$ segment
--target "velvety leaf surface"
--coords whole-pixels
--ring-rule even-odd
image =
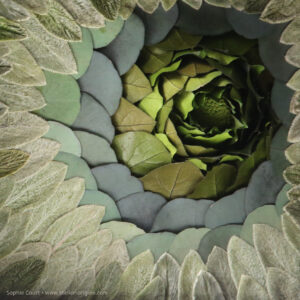
[[[27,37],[27,33],[26,32],[22,26],[16,22],[12,20],[10,20],[5,17],[1,16],[0,19],[0,26],[1,30],[0,39],[1,41],[20,40],[24,39]]]
[[[288,142],[293,143],[295,143],[300,142],[299,133],[300,122],[300,118],[298,114],[294,119],[290,127],[288,135]]]
[[[249,276],[245,275],[242,275],[241,278],[239,285],[237,296],[237,300],[250,300],[263,299],[267,299],[270,297],[269,296],[266,289],[262,286],[255,280]]]
[[[171,201],[166,204],[158,213],[153,224],[151,231],[154,232],[161,231],[165,230],[173,232],[178,232],[189,227],[197,227],[204,226],[204,218],[206,213],[210,206],[213,202],[209,200],[202,200],[196,201],[191,199],[179,198]]]
[[[165,289],[164,284],[162,280],[159,276],[157,276],[147,284],[143,290],[139,293],[135,299],[136,300],[144,300],[154,298],[158,300],[164,300],[165,298]]]
[[[289,162],[293,164],[297,164],[300,163],[300,158],[299,153],[300,147],[300,143],[296,143],[291,145],[285,150],[285,155]]]
[[[299,52],[300,46],[299,44],[296,44],[289,48],[289,49],[286,53],[286,54],[285,58],[288,63],[293,65],[299,68],[300,68],[300,56]]]
[[[122,0],[121,3],[121,7],[119,11],[120,16],[125,20],[128,19],[134,10],[136,5],[137,0]]]
[[[110,59],[111,59],[119,73],[121,75],[125,74],[132,66],[136,61],[139,55],[140,51],[144,45],[144,41],[145,31],[144,26],[140,18],[133,14],[132,14],[128,20],[126,20],[124,26],[119,34],[114,41],[100,51]]]
[[[289,167],[284,171],[284,177],[285,179],[288,183],[296,185],[299,184],[300,168],[300,166],[298,165],[293,165]]]
[[[283,212],[283,208],[289,201],[289,199],[287,193],[292,187],[291,185],[287,184],[282,188],[282,189],[277,196],[276,201],[275,207],[278,215],[280,216]],[[293,200],[290,194],[291,200]]]
[[[149,192],[139,192],[141,193],[136,193],[123,198],[118,201],[117,204],[118,207],[123,220],[130,222],[135,224],[146,231],[150,230],[153,224],[155,218],[158,212],[161,208],[167,201],[162,197],[160,195]]]
[[[47,12],[47,10],[46,3],[36,0],[14,0],[14,2],[16,2],[20,4],[27,9],[33,12],[42,14],[46,14]]]
[[[150,14],[154,13],[154,11],[158,8],[159,4],[159,0],[138,0],[137,3],[140,8],[146,12]]]
[[[2,16],[10,20],[17,21],[27,19],[29,16],[29,14],[27,10],[22,6],[18,4],[14,1],[2,0],[0,2],[0,8],[1,16]]]
[[[9,176],[1,178],[0,179],[0,187],[1,191],[0,198],[0,206],[2,207],[5,202],[10,196],[14,188],[15,181],[13,176]],[[5,219],[3,216],[3,220]],[[3,222],[2,224],[4,224]]]
[[[287,85],[287,86],[296,91],[300,91],[300,86],[299,82],[300,74],[299,70],[296,72],[295,72],[288,82]]]
[[[135,193],[143,192],[143,187],[141,182],[136,178],[132,176],[129,169],[123,165],[119,164],[109,164],[103,166],[97,167],[91,170],[93,174],[96,179],[98,187],[100,190],[105,192],[111,196],[115,201],[119,201],[120,199]]]
[[[299,231],[299,227],[292,219],[292,218],[285,213],[284,213],[281,218],[282,224],[282,229],[285,237],[293,248],[299,253],[300,246]]]
[[[121,5],[121,0],[114,0],[107,2],[108,1],[98,0],[91,0],[91,1],[94,6],[105,18],[109,20],[113,20],[117,18],[119,9],[120,9]]]
[[[92,96],[105,107],[110,115],[114,114],[118,107],[122,92],[122,87],[120,78],[118,73],[109,59],[101,53],[94,51],[91,61],[90,65],[86,73],[79,79],[79,83],[81,91],[88,93]]]

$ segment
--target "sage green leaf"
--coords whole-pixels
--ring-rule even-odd
[[[8,220],[11,214],[11,210],[7,208],[1,208],[0,211],[0,215],[1,219],[0,224],[0,232],[4,229],[8,222]]]
[[[298,114],[300,111],[300,92],[295,92],[293,97],[292,98],[290,105],[290,112],[293,114]]]
[[[29,154],[20,150],[0,150],[0,177],[4,177],[17,172],[17,171],[25,165],[29,158]]]
[[[184,120],[185,120],[190,112],[194,109],[193,104],[195,97],[194,93],[186,91],[181,93],[176,97],[175,98],[175,106],[182,114]]]
[[[14,21],[6,19],[5,17],[1,16],[0,17],[0,39],[1,41],[20,40],[27,38],[27,36],[26,32],[22,26],[18,23]]]
[[[113,299],[117,300],[118,299],[132,299],[149,283],[154,265],[154,260],[153,256],[149,250],[140,254],[131,260],[131,261],[120,278],[119,288],[116,294]]]
[[[83,179],[79,178],[74,178],[63,182],[54,192],[52,197],[45,200],[41,198],[40,205],[35,208],[31,211],[28,227],[27,226],[25,238],[27,242],[35,242],[41,240],[47,230],[52,223],[60,217],[67,213],[76,207],[81,199],[84,192],[84,183]]]
[[[183,2],[184,2],[193,8],[197,10],[199,10],[202,4],[202,0],[183,0]]]
[[[63,249],[58,250],[51,256],[43,272],[34,286],[33,290],[43,290],[49,292],[54,292],[65,291],[72,282],[77,270],[78,256],[78,251],[75,246],[71,246]]]
[[[53,160],[56,154],[58,153],[60,146],[57,142],[48,139],[40,138],[40,139],[22,146],[18,147],[17,148],[30,154],[30,156],[26,164],[14,176],[16,181],[20,181],[34,174],[39,171],[44,167],[52,160]]]
[[[123,94],[126,99],[133,103],[134,103],[142,99],[148,95],[152,92],[152,89],[149,81],[147,78],[137,65],[133,65],[132,67],[126,74],[122,76],[123,88]]]
[[[236,173],[235,167],[227,164],[216,165],[211,171],[209,171],[202,181],[199,182],[195,188],[194,192],[187,196],[193,199],[206,199],[219,198],[223,196],[226,192],[227,188],[233,183]]]
[[[11,214],[8,219],[8,221],[5,226],[1,231],[0,233],[0,237],[2,242],[0,246],[0,258],[1,258],[9,254],[19,247],[23,242],[24,240],[26,228],[29,221],[30,212],[26,210],[26,212],[17,213],[15,214]]]
[[[210,272],[218,282],[221,288],[226,299],[235,299],[237,291],[231,274],[228,260],[228,256],[225,250],[216,246],[215,246],[210,254],[209,254],[206,266],[207,266],[207,272]]]
[[[39,109],[45,106],[46,104],[43,96],[39,90],[33,87],[29,87],[9,84],[3,82],[0,85],[0,101],[9,107],[9,112],[22,111],[31,111]]]
[[[238,289],[237,298],[237,300],[260,300],[269,299],[269,296],[266,289],[262,286],[255,280],[251,277],[247,275],[242,275],[240,281]]]
[[[182,50],[194,48],[200,41],[203,38],[200,36],[192,35],[184,32],[179,29],[175,28],[168,34],[168,35],[166,39],[162,42],[156,45],[156,47],[160,48],[160,49],[172,51],[173,50]]]
[[[300,45],[298,44],[296,44],[289,48],[287,52],[286,53],[285,58],[288,63],[297,67],[300,68]]]
[[[106,19],[110,20],[114,20],[117,18],[121,5],[121,0],[113,0],[109,1],[101,0],[91,0],[91,1],[94,6]]]
[[[48,123],[40,118],[32,114],[25,112],[19,112],[11,113],[9,112],[0,119],[1,134],[0,139],[0,149],[13,147],[20,146],[25,144],[36,140],[40,137],[44,135],[48,130]]]
[[[27,259],[28,257],[28,253],[23,251],[22,252],[18,251],[16,252],[14,252],[8,255],[3,258],[1,258],[0,263],[0,272],[2,272],[4,270],[8,267],[16,262]]]
[[[3,105],[0,101],[0,118],[5,115],[8,111],[8,107],[4,104]]]
[[[185,162],[181,163],[172,163],[158,168],[148,173],[148,174],[141,178],[145,190],[149,190],[160,194],[169,199],[177,198],[183,196],[192,192],[197,184],[203,177],[203,176],[200,170],[190,162]]]
[[[113,142],[113,147],[119,160],[127,165],[135,175],[144,175],[150,171],[160,166],[167,164],[171,162],[171,155],[161,142],[151,134],[144,132],[128,132],[116,136]]]
[[[21,260],[11,264],[5,269],[1,271],[0,276],[0,289],[1,293],[5,293],[5,292],[19,289],[24,291],[27,290],[27,291],[31,289],[43,271],[46,262],[36,257],[29,257],[31,258]]]
[[[296,18],[286,27],[281,36],[281,40],[280,38],[281,43],[288,44],[296,44],[300,42],[299,34],[300,18]]]
[[[148,73],[152,74],[167,66],[171,61],[173,56],[173,52],[171,51],[166,51],[161,49],[154,46],[149,46],[151,47],[144,47],[141,51],[140,56],[138,62],[138,64],[144,73]]]
[[[298,185],[300,181],[300,166],[299,164],[297,165],[293,165],[287,168],[284,172],[284,174],[283,174],[286,181],[291,184]]]
[[[169,139],[172,143],[177,149],[177,153],[182,156],[188,156],[188,155],[182,142],[178,135],[175,127],[173,123],[169,118],[166,123],[165,130],[165,132]]]
[[[285,213],[281,216],[282,225],[282,229],[285,237],[291,245],[292,246],[293,246],[296,251],[300,254],[300,230],[298,225],[294,222],[290,216]]]
[[[292,186],[288,184],[287,184],[285,185],[284,185],[280,192],[278,194],[276,198],[276,201],[275,206],[277,214],[280,216],[283,214],[283,207],[289,202],[289,198],[290,196],[292,202],[294,199],[294,195],[295,190],[291,189]],[[296,188],[296,192],[297,194],[297,190]],[[289,196],[288,198],[288,194],[289,192]],[[293,193],[290,193],[291,192]]]
[[[102,252],[95,265],[96,273],[97,273],[105,267],[114,262],[119,264],[120,265],[122,270],[124,270],[128,264],[129,262],[129,258],[127,250],[125,241],[120,239],[119,240],[115,240],[109,247]]]
[[[13,176],[9,176],[1,178],[0,179],[0,191],[1,189],[0,198],[0,207],[2,207],[2,206],[5,202],[10,196],[13,190],[15,182],[15,180]]]
[[[140,8],[149,14],[151,14],[158,8],[160,0],[137,0],[137,3]]]
[[[191,249],[184,259],[180,270],[178,282],[178,299],[181,300],[193,300],[193,285],[196,280],[197,276],[201,270],[206,270],[206,267],[199,255],[196,251],[192,250]]]
[[[287,86],[292,89],[296,91],[300,91],[300,83],[299,85],[300,79],[300,70],[299,70],[294,73],[294,74],[287,83]]]
[[[164,145],[169,151],[171,154],[172,158],[173,158],[177,151],[176,147],[170,142],[167,135],[162,133],[158,133],[154,135],[164,144]]]
[[[269,295],[270,298],[275,300],[279,300],[283,299],[290,300],[296,299],[299,295],[300,291],[300,281],[296,278],[292,276],[287,272],[277,268],[270,268],[268,269],[267,280],[267,288]]]
[[[89,29],[92,35],[93,40],[94,48],[100,48],[104,47],[108,45],[113,41],[123,28],[124,22],[121,18],[117,18],[116,20],[112,21],[106,22],[105,27],[99,28],[96,29],[92,28]]]
[[[91,1],[73,0],[59,0],[56,2],[59,2],[72,16],[75,21],[80,25],[84,27],[93,28],[97,28],[105,26],[105,20],[104,16],[100,14],[92,4]]]
[[[137,0],[121,0],[121,7],[119,13],[120,15],[124,20],[128,19],[133,12],[136,6],[136,4]]]
[[[230,240],[227,247],[230,270],[231,275],[236,287],[239,288],[241,279],[243,275],[249,276],[257,281],[261,286],[265,286],[265,271],[260,261],[255,249],[247,243],[241,239],[235,236],[233,236]]]
[[[287,194],[288,196],[287,198],[291,200],[292,203],[298,203],[296,202],[299,196],[300,188],[300,186],[295,186],[290,190],[289,190]],[[292,186],[287,184],[287,186],[291,187]],[[290,201],[287,200],[285,204]]]
[[[41,109],[35,112],[39,115],[45,118],[57,121],[63,123],[67,125],[72,125],[76,119],[80,111],[80,90],[78,84],[72,76],[67,76],[60,74],[56,74],[49,72],[45,72],[47,82],[46,86],[40,88],[41,91],[45,98],[47,105]]]
[[[140,102],[138,106],[142,110],[150,116],[155,120],[158,113],[162,107],[163,105],[163,98],[160,93],[159,90],[158,85],[156,85],[153,92],[147,96],[141,101]]]
[[[294,3],[289,3],[289,1],[286,5],[285,1],[275,0],[269,0],[267,4],[262,13],[260,18],[264,21],[272,24],[283,23],[287,22],[291,20],[295,17],[296,13],[296,11]],[[295,2],[297,1],[292,1]]]
[[[167,11],[169,10],[176,4],[177,0],[161,0],[162,6],[166,12]]]
[[[36,242],[34,243],[26,243],[21,246],[18,250],[18,252],[25,252],[27,253],[27,257],[36,257],[46,262],[48,262],[50,257],[52,253],[52,249],[50,244],[45,243],[41,242]]]
[[[216,78],[222,75],[222,72],[218,71],[214,71],[214,72],[209,73],[206,75],[200,77],[194,78],[190,78],[187,83],[186,87],[186,91],[188,92],[192,92],[199,89],[199,88],[203,87],[209,83]]]
[[[157,130],[159,133],[163,133],[165,131],[166,123],[173,108],[174,103],[173,98],[165,103],[161,109],[158,114],[157,121]]]
[[[67,41],[62,40],[48,34],[48,32],[35,17],[32,17],[27,20],[20,22],[22,26],[27,30],[28,38],[22,42],[30,52],[35,59],[39,66],[44,69],[52,72],[64,74],[77,74],[77,67],[75,59],[69,45]]]
[[[63,6],[56,1],[52,0],[47,0],[47,15],[39,14],[35,14],[36,17],[49,33],[54,35],[56,37],[69,41],[81,41],[82,37],[81,30],[73,18]]]
[[[75,243],[79,240],[95,231],[98,227],[104,214],[105,208],[100,206],[89,205],[85,205],[75,209],[64,215],[55,221],[47,230],[42,239],[42,241],[50,243],[53,247],[53,251],[55,251],[61,247],[66,247]]]
[[[47,12],[47,2],[38,0],[12,0],[15,2],[21,5],[25,8],[35,13],[44,14],[48,13]]]
[[[100,230],[89,235],[80,240],[76,245],[79,252],[79,258],[78,265],[80,269],[85,269],[93,267],[96,260],[107,247],[111,244],[112,240],[112,233],[108,230]]]
[[[288,135],[288,142],[293,143],[295,143],[300,142],[299,134],[300,128],[300,115],[297,115],[294,119],[290,127]]]
[[[158,276],[157,276],[149,282],[142,291],[139,292],[135,299],[136,300],[152,300],[150,299],[162,300],[166,299],[165,296],[165,289],[163,280]]]
[[[12,67],[8,73],[1,75],[1,79],[9,83],[20,85],[29,86],[41,86],[46,84],[45,77],[41,69],[35,60],[30,52],[19,42],[10,42],[5,44],[10,48],[10,53],[5,57],[5,61],[7,61]]]
[[[169,300],[173,300],[178,299],[178,280],[180,268],[179,264],[176,261],[170,254],[166,253],[164,253],[155,264],[151,277],[151,279],[153,279],[158,276],[161,278],[164,283],[165,289],[165,299]]]
[[[299,269],[300,257],[298,253],[289,243],[284,237],[282,233],[278,230],[268,225],[260,224],[255,224],[253,227],[253,236],[255,248],[257,251],[262,264],[263,264],[265,269],[273,267],[279,268],[284,270],[299,277],[300,272]]]
[[[5,206],[9,207],[13,209],[18,209],[26,207],[26,206],[33,207],[40,204],[42,201],[46,201],[50,197],[51,197],[60,184],[63,180],[65,176],[66,172],[66,166],[60,163],[55,162],[51,162],[44,168],[32,176],[24,179],[23,178],[15,185],[11,195],[5,203]]]
[[[244,6],[243,10],[244,10],[248,13],[262,13],[265,8],[269,1],[269,0],[245,0],[243,6]]]
[[[198,300],[225,300],[223,293],[216,279],[208,272],[201,270],[195,282],[193,289],[193,299]]]
[[[1,0],[0,3],[0,10],[1,16],[2,16],[10,20],[15,21],[23,20],[29,18],[29,12],[22,6],[13,1],[7,0]]]
[[[67,290],[72,291],[72,294],[77,294],[75,293],[81,294],[83,290],[88,291],[92,291],[95,285],[96,279],[95,269],[92,266],[91,268],[81,269],[78,270],[73,278],[72,282],[69,286]],[[71,300],[74,296],[70,296]]]
[[[229,8],[231,7],[231,0],[206,0],[204,1],[211,5],[220,7]]]

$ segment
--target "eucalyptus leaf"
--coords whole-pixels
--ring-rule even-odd
[[[109,1],[101,0],[91,0],[92,3],[97,10],[104,16],[109,20],[114,20],[117,18],[121,5],[121,0],[114,0],[107,2]]]

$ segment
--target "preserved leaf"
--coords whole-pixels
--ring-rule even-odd
[[[114,20],[117,18],[119,11],[121,7],[121,0],[112,0],[108,1],[104,0],[91,0],[92,3],[95,7],[103,16],[109,20]]]
[[[0,39],[1,41],[18,40],[22,40],[26,38],[27,36],[26,32],[22,26],[18,23],[14,21],[6,19],[5,17],[1,16],[0,17]]]

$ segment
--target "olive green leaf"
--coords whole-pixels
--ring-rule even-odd
[[[211,66],[205,62],[196,58],[192,60],[190,58],[187,62],[183,62],[178,70],[178,72],[179,74],[191,77],[194,77],[198,75],[199,74],[204,74],[209,72],[215,69],[213,66]]]
[[[158,133],[154,135],[164,144],[164,145],[169,151],[171,153],[172,159],[175,154],[176,154],[177,150],[175,146],[171,143],[167,135],[162,133]]]
[[[293,2],[298,2],[294,0],[291,4],[289,1],[286,5],[285,1],[277,0],[270,0],[262,13],[260,18],[264,21],[275,24],[278,23],[284,23],[289,21],[293,19],[296,14],[296,11],[295,6]]]
[[[92,266],[91,268],[84,268],[86,269],[80,268],[78,269],[71,283],[68,288],[68,290],[72,291],[72,293],[79,293],[84,290],[89,291],[90,291],[94,288],[96,280],[95,275],[96,277],[95,270]]]
[[[168,73],[161,78],[163,79],[162,86],[162,93],[166,101],[170,99],[183,89],[189,77],[174,73]]]
[[[150,134],[145,132],[128,132],[116,136],[113,142],[113,147],[119,160],[127,165],[135,175],[144,175],[150,171],[156,168],[171,162],[171,155],[162,143],[157,138]]]
[[[148,95],[152,92],[152,89],[149,81],[137,65],[133,65],[133,66],[126,74],[122,76],[123,88],[124,97],[129,101],[133,103],[134,103],[142,99]]]
[[[181,0],[191,6],[193,8],[197,10],[199,10],[202,4],[202,0]]]
[[[299,113],[300,111],[300,90],[299,92],[295,92],[291,100],[290,105],[290,113],[295,114],[295,115]]]
[[[151,14],[158,8],[160,0],[138,0],[137,2],[139,7],[143,9],[143,10],[149,14]]]
[[[0,149],[20,146],[38,139],[38,138],[42,136],[47,132],[49,127],[47,122],[36,116],[32,114],[25,112],[21,112],[11,113],[9,112],[0,119],[1,134],[0,139]]]
[[[4,177],[14,173],[16,172],[25,165],[29,158],[29,154],[20,150],[0,150],[0,177]]]
[[[64,40],[71,41],[81,41],[82,38],[80,26],[73,20],[73,18],[63,6],[56,1],[52,0],[47,0],[47,15],[39,14],[35,14],[36,17],[49,33],[55,36]]]
[[[269,297],[266,289],[262,286],[254,279],[251,277],[247,275],[242,275],[240,281],[238,289],[237,298],[237,300],[246,300],[269,299]]]
[[[222,75],[222,72],[218,71],[214,71],[203,76],[194,78],[190,78],[187,83],[186,87],[186,91],[191,92],[192,92],[199,89],[199,88],[203,87],[209,83],[216,78]]]
[[[15,2],[21,5],[25,8],[35,13],[44,14],[48,13],[47,12],[47,1],[33,0],[12,0]]]
[[[176,4],[177,0],[161,0],[162,6],[166,12],[167,11],[169,10]]]
[[[291,166],[290,166],[284,171],[283,175],[286,181],[291,184],[295,185],[299,184],[300,178],[300,165],[293,165]]]
[[[160,93],[159,90],[158,85],[156,85],[153,92],[147,96],[141,101],[140,102],[138,106],[142,110],[150,116],[155,120],[158,113],[162,107],[163,105],[163,98]]]
[[[173,53],[172,51],[166,51],[161,49],[154,46],[148,46],[150,47],[145,46],[142,50],[139,57],[138,64],[144,73],[149,73],[151,74],[156,72],[165,67],[172,61]]]
[[[209,254],[206,266],[207,266],[207,272],[213,275],[218,282],[221,288],[226,299],[235,299],[237,291],[231,274],[228,260],[228,256],[225,250],[219,247],[215,246],[210,254]]]
[[[204,52],[206,55],[208,57],[217,61],[221,64],[224,65],[228,65],[232,63],[234,61],[238,59],[238,57],[234,56],[232,56],[216,51],[208,49],[205,49]]]
[[[99,13],[92,4],[91,1],[73,0],[60,0],[56,1],[59,2],[72,16],[76,22],[80,25],[84,27],[93,28],[97,28],[105,26],[105,19],[103,15],[99,14]]]
[[[70,47],[67,41],[62,40],[48,34],[48,32],[35,17],[32,17],[27,20],[21,21],[21,25],[27,30],[28,38],[22,42],[33,56],[41,68],[53,72],[65,74],[77,74],[77,67],[76,62]]]
[[[207,164],[206,164],[200,159],[194,158],[190,158],[189,161],[199,168],[201,170],[207,171]]]
[[[171,50],[169,51],[176,50],[182,50],[194,48],[200,41],[203,38],[200,36],[192,35],[184,32],[179,29],[175,28],[168,35],[166,39],[162,42],[156,45],[156,47],[157,47],[164,50]]]
[[[300,68],[300,45],[298,44],[296,44],[289,48],[285,56],[285,58],[288,63],[297,67]]]
[[[121,5],[119,13],[121,17],[125,20],[129,18],[134,10],[135,9],[137,0],[121,0]]]
[[[300,229],[298,225],[294,222],[290,216],[285,213],[283,213],[281,217],[282,225],[282,229],[285,237],[294,249],[300,254]]]
[[[28,257],[34,256],[43,260],[46,262],[48,262],[50,257],[52,253],[52,250],[51,245],[41,242],[36,242],[34,243],[27,243],[23,244],[19,249],[18,247],[18,252],[26,252]]]
[[[300,18],[298,17],[297,17],[286,27],[281,36],[280,41],[281,43],[290,44],[296,44],[300,42],[299,33],[300,22]]]
[[[120,278],[119,288],[116,294],[113,299],[117,300],[118,299],[132,299],[149,283],[154,265],[154,260],[153,256],[149,250],[144,252],[133,258],[123,273]]]
[[[117,130],[121,132],[136,131],[145,131],[151,133],[156,124],[155,120],[154,120],[140,109],[135,106],[128,101],[123,98],[121,98],[120,104],[118,109],[112,118],[114,124]]]
[[[161,109],[158,114],[157,121],[157,130],[159,133],[163,133],[165,129],[166,123],[173,108],[174,101],[171,99],[165,103]]]
[[[270,0],[243,0],[242,3],[242,10],[244,10],[248,13],[261,13],[264,9]],[[241,0],[237,0],[239,1]]]
[[[220,286],[215,278],[208,272],[201,270],[195,282],[193,289],[193,299],[198,300],[225,300],[223,293]]]
[[[299,296],[300,290],[300,281],[296,278],[290,275],[289,273],[277,268],[270,268],[268,269],[267,278],[267,288],[269,295],[270,298],[276,300],[284,299],[291,300],[295,299]]]
[[[6,0],[0,0],[0,12],[1,16],[13,21],[18,21],[23,20],[29,18],[29,12],[22,6],[18,4],[14,1]]]
[[[113,0],[109,1],[103,0],[91,0],[91,1],[94,6],[106,19],[111,20],[115,20],[118,16],[119,11],[121,6],[121,0]]]
[[[135,299],[136,300],[144,300],[151,299],[162,300],[166,299],[165,296],[165,290],[164,283],[160,276],[157,276],[149,282],[141,292],[139,292]]]
[[[49,243],[53,246],[53,251],[55,251],[59,248],[69,246],[75,244],[79,240],[85,237],[90,234],[96,230],[104,214],[105,208],[100,206],[90,205],[86,205],[79,207],[64,215],[57,220],[51,225],[43,236],[42,241]]]
[[[66,167],[64,164],[56,162],[51,162],[44,168],[34,175],[18,182],[14,187],[12,193],[5,203],[5,206],[15,209],[23,208],[24,206],[28,206],[33,207],[39,205],[41,202],[46,200],[51,197],[59,185],[63,180],[65,176],[66,172]]]
[[[45,106],[46,103],[42,94],[40,91],[33,87],[28,87],[8,84],[4,82],[0,84],[0,101],[9,107],[10,112],[19,111],[31,111],[39,109]]]
[[[19,289],[25,291],[25,290],[29,291],[33,286],[43,271],[45,267],[45,261],[42,260],[36,257],[29,257],[29,258],[17,261],[8,265],[5,269],[0,271],[0,292],[4,293],[8,290],[15,290]]]
[[[156,169],[148,173],[148,174],[141,178],[145,190],[149,190],[161,194],[168,199],[172,199],[180,197],[190,193],[194,190],[195,187],[203,177],[201,171],[194,165],[190,162],[185,162],[181,163],[174,163],[163,166]]]
[[[78,251],[75,246],[71,246],[59,250],[54,253],[50,258],[43,272],[34,286],[33,290],[42,290],[50,292],[54,292],[65,291],[71,283],[76,273],[77,269],[78,255]]]
[[[10,196],[12,192],[14,187],[15,181],[13,176],[6,176],[8,177],[4,177],[0,178],[0,191],[1,189],[0,198],[0,207],[2,207],[5,202]]]
[[[18,23],[14,21],[6,19],[5,17],[0,16],[0,39],[1,41],[18,40],[22,40],[26,38],[27,36],[26,32],[22,26]]]
[[[174,299],[178,299],[178,279],[180,268],[179,264],[177,262],[170,254],[166,253],[164,253],[155,264],[151,277],[152,281],[155,277],[159,276],[162,280],[164,282],[165,292],[165,299],[171,300]]]
[[[265,271],[262,266],[258,256],[255,249],[247,243],[241,239],[235,236],[233,236],[230,240],[227,247],[229,264],[232,277],[237,288],[239,287],[242,275],[246,275],[251,277],[255,279],[260,285],[265,286]]]
[[[211,199],[218,198],[225,195],[228,188],[233,182],[235,178],[236,174],[236,169],[234,166],[227,164],[221,164],[216,166],[211,170],[207,172],[207,174],[202,181],[196,185],[194,192],[187,196],[193,199]]]
[[[204,1],[211,5],[220,7],[229,8],[231,7],[231,0],[206,0]]]
[[[297,251],[292,247],[279,230],[268,225],[260,224],[254,224],[253,227],[253,238],[256,251],[257,250],[259,258],[265,269],[273,267],[279,268],[285,270],[290,273],[295,275],[299,277],[300,271],[298,267],[300,262],[300,257]],[[272,236],[272,239],[269,237]]]
[[[290,127],[288,135],[288,142],[293,143],[295,143],[300,142],[299,134],[300,126],[300,115],[297,115],[294,119]]]
[[[84,180],[80,178],[75,178],[65,181],[59,185],[56,191],[54,188],[52,197],[45,199],[42,198],[39,205],[31,211],[29,222],[26,231],[25,238],[26,242],[35,242],[41,240],[47,230],[52,223],[57,219],[63,215],[67,213],[76,207],[81,199],[84,192]]]
[[[19,85],[30,86],[41,86],[46,84],[45,77],[41,69],[34,59],[30,52],[19,42],[10,42],[5,44],[10,48],[10,53],[5,57],[5,61],[12,67],[11,71],[6,74],[1,75],[2,79],[7,82]]]
[[[197,276],[201,270],[206,270],[206,267],[201,258],[199,254],[194,250],[190,250],[188,254],[185,257],[180,270],[178,282],[178,298],[184,300],[184,299],[188,300],[192,300],[193,284],[196,280]]]
[[[296,91],[300,91],[300,70],[299,70],[297,71],[296,71],[287,83],[287,86]]]

